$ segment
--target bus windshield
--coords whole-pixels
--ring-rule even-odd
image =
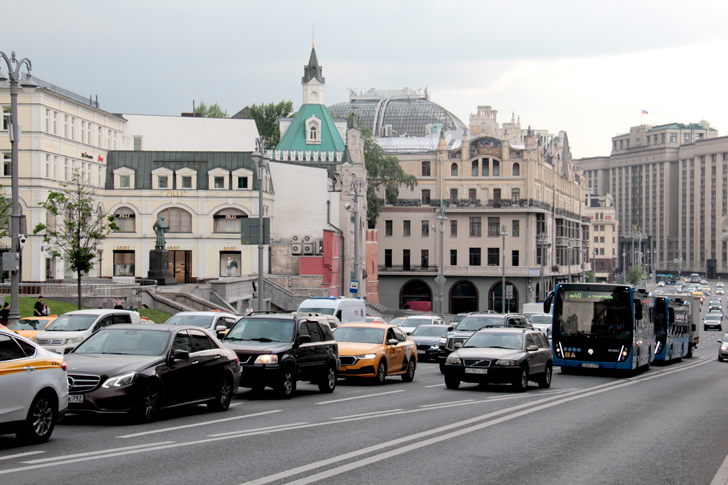
[[[554,329],[554,335],[567,337],[572,336],[591,338],[611,338],[632,339],[633,323],[629,294],[622,291],[563,290],[558,292],[558,299],[555,306],[554,323],[558,323],[558,329]]]

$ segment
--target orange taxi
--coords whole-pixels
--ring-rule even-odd
[[[7,328],[12,331],[30,340],[44,329],[57,318],[57,315],[49,315],[51,316],[28,317],[22,318],[8,325]]]
[[[338,344],[340,364],[338,375],[342,377],[357,377],[374,378],[378,384],[382,384],[387,376],[400,375],[405,382],[411,382],[414,378],[417,362],[417,352],[415,343],[401,330],[397,326],[379,323],[349,323],[341,325],[333,334]]]

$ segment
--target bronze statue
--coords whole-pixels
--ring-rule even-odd
[[[158,220],[154,223],[153,228],[157,238],[157,241],[155,245],[155,250],[164,250],[166,242],[164,233],[169,232],[169,226],[164,226],[163,223],[165,216],[160,214]]]

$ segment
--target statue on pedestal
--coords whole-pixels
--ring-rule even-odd
[[[164,250],[166,245],[165,238],[164,234],[170,230],[168,226],[162,225],[165,218],[165,215],[160,215],[158,220],[154,223],[153,228],[157,238],[157,241],[155,245],[155,250]]]

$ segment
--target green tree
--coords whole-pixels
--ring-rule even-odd
[[[202,100],[194,110],[194,113],[199,113],[202,117],[209,118],[228,118],[228,114],[226,110],[223,110],[217,103],[207,106]]]
[[[628,274],[628,280],[630,284],[635,285],[641,281],[643,272],[641,267],[637,266],[630,267]]]
[[[588,282],[594,282],[596,281],[594,273],[591,271],[586,271],[585,274],[585,281]]]
[[[293,106],[292,101],[282,101],[278,103],[274,103],[255,105],[250,106],[250,118],[255,120],[260,136],[264,138],[269,148],[273,148],[277,146],[281,136],[278,119],[287,117],[291,114]]]
[[[78,309],[81,310],[81,277],[90,271],[97,254],[96,247],[112,231],[119,230],[113,215],[107,215],[95,210],[95,189],[83,180],[77,170],[74,170],[71,183],[61,183],[61,189],[50,192],[46,201],[38,204],[48,211],[49,220],[44,224],[37,224],[32,233],[43,235],[43,239],[53,260],[60,259],[66,262],[72,271],[77,274]]]
[[[364,154],[368,185],[367,192],[367,216],[369,228],[375,227],[380,214],[381,204],[379,196],[379,189],[383,188],[386,202],[393,204],[397,202],[400,187],[404,186],[412,190],[418,185],[416,176],[405,173],[401,167],[397,157],[386,154],[384,150],[377,142],[369,128],[362,128],[362,134],[364,141]]]

